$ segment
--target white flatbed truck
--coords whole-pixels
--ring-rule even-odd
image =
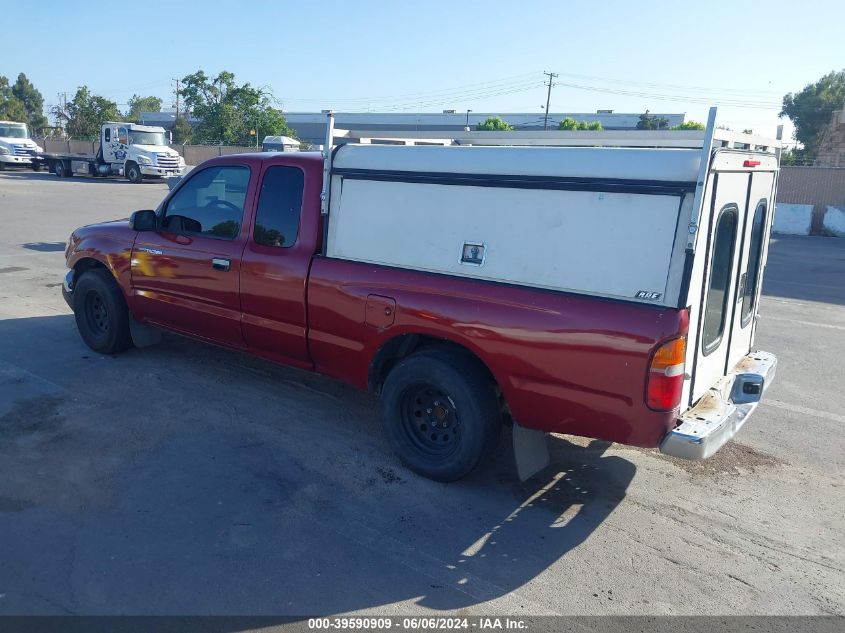
[[[169,134],[164,128],[121,122],[108,122],[102,125],[100,136],[100,150],[95,154],[57,153],[36,152],[31,156],[32,170],[39,171],[44,167],[58,177],[69,177],[74,175],[105,176],[125,176],[130,182],[139,183],[146,177],[162,178],[183,175],[186,163],[179,153],[169,147]]]

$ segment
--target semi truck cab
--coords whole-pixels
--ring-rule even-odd
[[[30,139],[26,123],[7,121],[0,121],[0,171],[9,166],[30,166],[32,162],[32,155],[44,150]]]
[[[182,175],[185,168],[184,159],[174,150],[169,147],[170,134],[161,127],[147,126],[122,122],[107,122],[101,127],[101,142],[102,164],[113,173],[121,170],[131,182],[140,182],[144,176],[164,177]]]

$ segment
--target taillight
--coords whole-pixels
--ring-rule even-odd
[[[649,368],[647,388],[647,406],[653,410],[668,411],[677,407],[680,402],[684,383],[686,342],[685,336],[672,340],[658,347],[654,353]]]

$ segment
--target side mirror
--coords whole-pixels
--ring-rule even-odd
[[[155,212],[152,210],[139,210],[132,213],[129,219],[129,227],[136,231],[152,231],[156,229],[157,218]]]

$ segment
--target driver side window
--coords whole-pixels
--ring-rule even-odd
[[[231,240],[236,238],[240,232],[247,189],[250,177],[250,169],[242,166],[212,166],[193,176],[179,189],[168,203],[162,223],[162,228],[169,232],[202,235],[217,239]]]

